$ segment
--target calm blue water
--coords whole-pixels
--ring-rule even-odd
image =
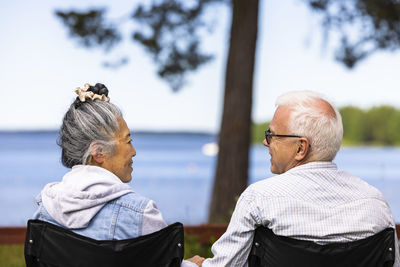
[[[129,184],[138,192],[156,201],[167,222],[181,221],[185,224],[199,224],[207,221],[208,209],[216,158],[204,155],[202,151],[203,145],[215,141],[217,137],[209,135],[172,134],[168,135],[154,134],[133,134],[134,144],[138,154],[134,159],[133,181]],[[60,164],[60,149],[56,144],[57,132],[42,132],[40,133],[0,133],[0,226],[13,225],[24,225],[36,209],[34,198],[46,183],[60,180],[68,170]],[[356,175],[378,188],[384,194],[390,205],[396,221],[400,224],[400,196],[398,192],[400,188],[400,148],[344,148],[339,152],[335,161],[339,167]],[[273,176],[269,171],[269,158],[267,149],[259,144],[251,148],[250,183]]]

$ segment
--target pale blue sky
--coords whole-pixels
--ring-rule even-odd
[[[101,82],[109,86],[111,101],[120,106],[131,130],[177,130],[218,132],[221,115],[229,19],[226,9],[210,10],[210,15],[217,23],[214,33],[206,38],[204,50],[217,54],[215,60],[188,77],[188,85],[177,93],[172,93],[167,84],[157,78],[153,63],[140,47],[130,41],[130,36],[126,35],[125,41],[118,49],[106,55],[100,50],[84,50],[69,38],[66,30],[54,15],[54,8],[110,6],[110,17],[122,17],[131,13],[135,1],[42,0],[35,1],[23,0],[5,1],[0,10],[1,25],[0,30],[0,79],[1,83],[0,130],[43,129],[55,129],[59,127],[63,115],[75,96],[73,90],[87,82],[92,83]],[[365,60],[354,70],[349,71],[334,60],[330,43],[325,50],[321,48],[321,33],[317,23],[317,18],[310,13],[301,0],[261,1],[260,23],[254,89],[253,120],[259,122],[271,119],[274,109],[274,101],[279,95],[292,90],[313,90],[324,94],[339,106],[351,104],[366,108],[374,105],[389,104],[400,108],[400,91],[398,80],[400,76],[400,53],[380,52]],[[130,64],[117,71],[102,68],[101,62],[124,55],[130,56]],[[129,23],[123,28],[127,34],[132,27]]]

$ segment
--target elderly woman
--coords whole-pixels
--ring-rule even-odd
[[[85,83],[85,88],[76,88],[78,96],[72,104],[64,117],[60,131],[59,145],[62,149],[62,165],[72,169],[63,177],[61,182],[55,182],[46,185],[37,198],[38,210],[33,217],[70,229],[79,234],[100,240],[126,239],[148,234],[159,230],[167,226],[160,212],[153,201],[137,193],[127,184],[132,178],[132,159],[136,154],[132,141],[129,128],[124,120],[120,109],[109,101],[107,88],[102,84],[91,86]],[[196,256],[187,261],[183,261],[182,266],[200,266],[203,258]]]

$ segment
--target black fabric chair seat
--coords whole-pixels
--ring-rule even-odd
[[[136,267],[176,267],[180,266],[184,253],[184,238],[183,225],[180,223],[173,224],[157,232],[151,234],[130,239],[120,240],[97,240],[77,234],[71,231],[44,221],[36,220],[29,220],[28,223],[25,245],[25,258],[27,267],[51,267],[55,266],[82,267],[86,266],[101,267],[118,267],[123,266]]]
[[[299,266],[310,267],[329,267],[334,266],[347,267],[354,267],[358,266],[367,267],[383,267],[393,266],[395,258],[394,228],[388,228],[374,235],[364,239],[346,243],[339,243],[324,245],[319,245],[310,241],[299,240],[282,236],[275,235],[272,230],[266,227],[258,227],[255,232],[252,248],[249,257],[249,267],[264,267],[268,266],[279,267]]]

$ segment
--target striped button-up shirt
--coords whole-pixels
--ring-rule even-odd
[[[222,266],[247,266],[247,260],[251,247],[255,229],[261,225],[271,228],[275,234],[303,240],[313,241],[319,244],[327,244],[337,242],[349,242],[365,238],[379,232],[388,227],[395,228],[395,224],[389,206],[380,192],[364,181],[346,172],[338,170],[335,164],[331,162],[313,162],[293,168],[282,174],[260,181],[249,186],[242,194],[239,199],[226,232],[212,247],[213,257],[203,262],[203,267]],[[396,262],[394,266],[400,266],[398,246],[396,236]]]

